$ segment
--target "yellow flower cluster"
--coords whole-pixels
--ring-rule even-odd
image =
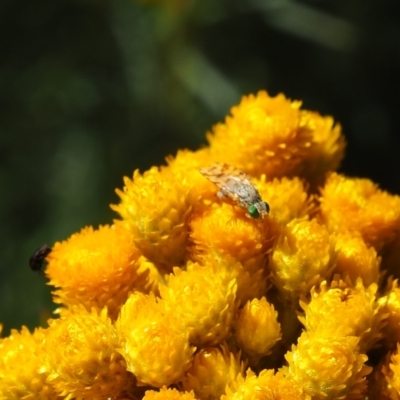
[[[25,327],[0,340],[0,399],[48,400],[57,399],[133,400],[182,399],[221,400],[285,399],[400,399],[400,289],[397,281],[400,262],[400,197],[381,190],[369,180],[349,177],[335,172],[344,156],[345,142],[340,126],[330,118],[301,108],[301,102],[288,100],[282,93],[274,97],[263,91],[245,97],[224,121],[215,125],[207,135],[209,146],[197,151],[181,150],[164,165],[124,179],[124,189],[116,189],[121,201],[112,207],[122,218],[99,228],[86,227],[66,240],[55,244],[47,258],[46,275],[54,288],[53,295],[59,317],[49,321],[49,326],[30,333]],[[270,213],[252,214],[256,204],[266,207],[262,201],[268,202]],[[208,180],[200,170],[209,172]]]

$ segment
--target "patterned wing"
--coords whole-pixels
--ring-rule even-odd
[[[200,172],[220,189],[218,193],[219,197],[228,197],[238,204],[245,207],[249,206],[259,199],[258,191],[254,187],[246,174],[242,171],[230,165],[223,163],[216,163],[200,170]]]
[[[225,163],[214,163],[205,168],[199,169],[200,173],[220,188],[226,186],[227,182],[231,180],[238,182],[242,182],[247,184],[251,184],[247,174],[233,166]]]
[[[221,198],[228,197],[238,205],[247,208],[248,214],[253,218],[266,215],[269,211],[269,207],[267,203],[263,202],[257,190],[250,180],[246,173],[230,165],[223,163],[216,163],[199,170],[201,174],[213,183],[219,188],[217,195]]]

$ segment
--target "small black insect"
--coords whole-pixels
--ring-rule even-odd
[[[30,258],[29,261],[30,268],[34,271],[40,271],[42,267],[45,260],[45,257],[51,252],[51,248],[46,244],[44,244],[37,249]]]

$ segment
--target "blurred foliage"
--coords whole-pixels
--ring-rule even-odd
[[[223,119],[231,107],[239,102],[241,95],[265,89],[274,95],[281,91],[293,99],[302,99],[306,108],[332,115],[342,123],[349,145],[342,171],[350,175],[368,176],[390,191],[400,193],[399,140],[397,124],[400,71],[400,4],[397,0],[309,1],[279,0],[174,0],[152,1],[118,0],[36,0],[5,0],[0,5],[1,56],[0,61],[0,319],[5,325],[5,333],[24,324],[32,327],[48,317],[54,308],[45,279],[29,270],[28,259],[37,247],[64,239],[85,225],[110,223],[115,216],[107,204],[119,202],[113,188],[122,187],[122,177],[137,168],[143,170],[162,163],[165,157],[184,147],[195,149],[205,143],[204,133],[215,123]]]

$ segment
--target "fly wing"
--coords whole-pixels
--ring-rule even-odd
[[[221,198],[228,198],[238,205],[247,208],[256,205],[257,210],[262,216],[268,213],[266,206],[262,200],[256,188],[250,180],[247,174],[233,166],[225,163],[214,163],[205,168],[200,169],[199,172],[219,188],[217,195]]]
[[[242,182],[246,181],[246,183],[250,183],[248,176],[242,171],[231,165],[224,163],[213,163],[207,167],[199,170],[201,174],[215,184],[219,186],[221,183],[222,185],[229,179],[234,179],[235,181]]]
[[[225,197],[226,196],[230,198],[238,204],[245,206],[247,206],[252,203],[247,198],[250,192],[255,190],[247,175],[242,171],[232,166],[225,163],[214,163],[206,168],[200,169],[200,173],[212,182],[220,189],[219,196]],[[254,195],[250,195],[250,197],[254,197]]]

